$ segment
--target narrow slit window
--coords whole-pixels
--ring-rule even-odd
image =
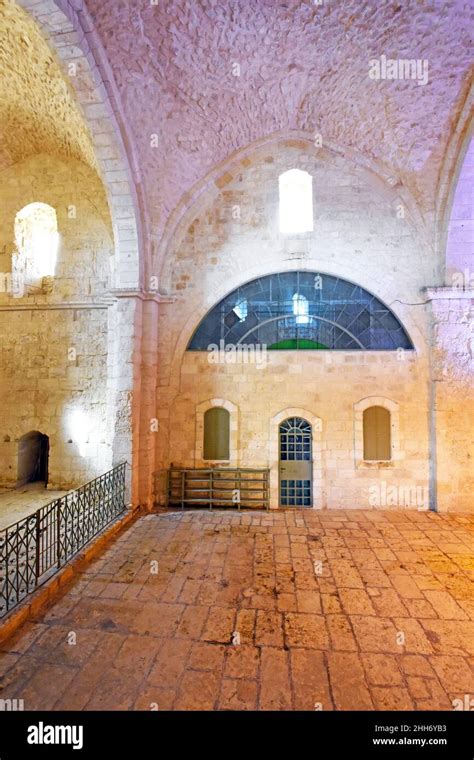
[[[229,460],[230,454],[230,414],[226,409],[219,407],[213,407],[205,412],[204,417],[204,432],[203,459],[211,461],[216,460]]]
[[[383,407],[379,406],[372,406],[365,410],[363,414],[363,425],[364,461],[391,461],[391,416],[389,411]]]
[[[312,176],[307,172],[297,169],[292,169],[279,176],[279,220],[280,232],[288,234],[295,234],[313,231],[313,210],[312,187]]]

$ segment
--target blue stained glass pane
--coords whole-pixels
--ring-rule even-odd
[[[271,350],[322,350],[380,350],[413,349],[413,345],[405,329],[391,309],[373,295],[356,284],[334,276],[313,272],[294,271],[265,276],[245,284],[229,294],[211,309],[198,326],[188,345],[188,350],[201,351],[209,350],[209,346],[223,340],[225,344],[264,345]],[[304,315],[295,309],[295,296],[304,298]],[[246,307],[235,310],[236,306],[244,303]]]

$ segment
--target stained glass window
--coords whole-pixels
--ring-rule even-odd
[[[304,350],[380,350],[413,349],[413,344],[402,324],[389,307],[372,294],[356,284],[335,276],[306,271],[294,271],[265,276],[247,283],[230,293],[211,309],[198,326],[188,345],[188,350],[203,351],[214,345],[259,345],[271,350],[295,349]]]

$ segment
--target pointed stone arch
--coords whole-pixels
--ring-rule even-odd
[[[460,98],[459,116],[453,129],[443,162],[438,183],[436,205],[436,250],[438,259],[442,264],[444,286],[452,286],[448,261],[448,249],[450,226],[458,185],[462,178],[462,174],[466,158],[469,153],[474,136],[474,120],[473,116],[474,100],[474,84],[470,84]]]
[[[107,194],[113,227],[116,258],[115,288],[129,290],[141,287],[144,280],[145,260],[139,253],[146,250],[146,237],[140,221],[145,218],[143,203],[137,188],[138,177],[133,146],[130,141],[107,60],[101,50],[100,43],[89,14],[82,0],[17,0],[19,5],[33,18],[60,64],[66,81],[72,89],[85,121],[90,131],[101,176]]]
[[[154,415],[154,401],[150,399],[149,408],[139,404],[143,360],[141,328],[145,312],[156,307],[155,297],[146,295],[148,249],[147,216],[131,132],[127,125],[112,72],[84,0],[18,0],[18,5],[33,19],[61,68],[65,82],[89,130],[99,173],[107,195],[114,236],[114,267],[113,286],[107,301],[108,311],[107,399],[108,405],[108,433],[112,445],[114,465],[125,460],[131,464],[131,477],[128,483],[127,499],[137,504],[147,500],[152,476],[152,445],[148,438],[141,445],[140,434],[146,419]]]

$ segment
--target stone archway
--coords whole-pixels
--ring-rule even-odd
[[[49,436],[37,431],[31,431],[21,437],[18,442],[18,461],[17,484],[19,486],[34,482],[44,482],[45,488],[48,481]]]
[[[90,131],[103,182],[107,192],[115,239],[115,249],[118,260],[115,283],[116,288],[138,288],[143,280],[144,261],[140,257],[140,249],[143,245],[141,222],[143,215],[133,177],[133,171],[128,154],[133,151],[129,138],[126,151],[122,133],[125,129],[121,112],[113,89],[112,78],[106,70],[105,56],[98,60],[98,39],[84,4],[80,2],[71,3],[58,0],[44,0],[40,3],[35,0],[18,0],[18,4],[34,19],[50,47],[60,61],[65,80],[71,87]]]
[[[32,17],[61,67],[65,83],[69,87],[89,129],[100,175],[106,191],[113,228],[115,260],[113,285],[108,302],[108,349],[107,364],[108,432],[112,446],[114,464],[127,460],[132,466],[129,499],[138,504],[142,493],[149,494],[152,464],[148,456],[142,457],[142,475],[138,474],[141,421],[154,415],[147,408],[142,417],[139,401],[142,355],[141,329],[146,311],[157,307],[155,303],[147,304],[148,296],[143,291],[145,276],[148,239],[144,203],[139,191],[140,184],[132,140],[125,121],[111,70],[85,4],[80,0],[69,2],[65,0],[18,0],[18,4]],[[140,476],[144,487],[140,492]],[[155,406],[152,398],[149,406]]]

